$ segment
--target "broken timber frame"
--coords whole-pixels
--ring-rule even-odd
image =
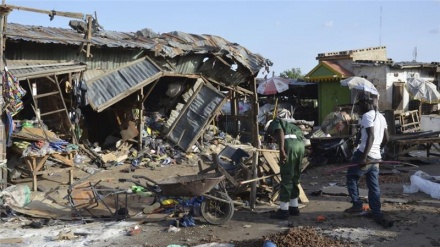
[[[3,37],[5,34],[4,29],[6,29],[6,17],[13,9],[45,14],[48,14],[50,18],[54,18],[55,15],[60,16],[77,19],[85,20],[87,23],[87,32],[85,36],[86,42],[81,38],[82,43],[80,52],[84,51],[82,48],[84,45],[84,43],[87,43],[86,53],[86,57],[90,57],[92,56],[90,52],[92,33],[92,25],[93,19],[92,15],[72,12],[67,12],[51,10],[50,11],[27,7],[20,6],[10,5],[5,4],[5,0],[3,0],[0,8],[1,14],[1,20],[3,27],[0,27],[0,31],[2,35],[2,43],[4,43]],[[3,45],[5,44],[1,44],[2,56],[3,54]],[[0,65],[4,65],[1,62]],[[25,37],[27,36],[22,36]]]

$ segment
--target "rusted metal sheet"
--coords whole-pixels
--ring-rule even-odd
[[[86,65],[80,62],[74,61],[59,62],[59,61],[27,61],[7,61],[7,67],[19,80],[23,80],[48,76],[68,73],[79,72],[86,70]]]
[[[212,54],[224,58],[228,58],[248,69],[253,74],[258,73],[263,66],[266,60],[258,54],[253,53],[238,44],[229,42],[221,37],[212,35],[198,35],[181,32],[171,32],[152,37],[150,34],[146,36],[139,32],[120,32],[101,30],[93,36],[90,42],[94,46],[100,46],[130,48],[134,48],[153,51],[156,56],[161,56],[171,58],[187,55],[191,53],[198,54]],[[79,45],[86,41],[83,34],[70,29],[23,25],[14,23],[8,23],[5,34],[9,40],[22,40],[31,42],[61,44]]]
[[[188,152],[197,140],[206,126],[216,114],[215,113],[222,107],[225,102],[226,96],[214,88],[205,84],[201,84],[196,90],[189,101],[185,105],[166,136],[169,139],[184,150]]]
[[[139,90],[143,87],[154,81],[162,76],[161,70],[154,65],[150,60],[143,58],[128,65],[109,72],[93,79],[87,83],[88,87],[87,95],[89,102],[93,109],[99,112],[103,111],[103,110],[133,93]]]

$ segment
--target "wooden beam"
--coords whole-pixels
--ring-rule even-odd
[[[276,174],[279,174],[280,172],[280,168],[278,164],[278,155],[274,154],[270,152],[262,152],[263,155],[266,160],[274,173]],[[301,185],[299,184],[298,183],[299,193],[299,199],[302,203],[306,203],[309,202],[309,201]],[[278,182],[281,182],[281,177],[278,175],[277,175],[273,178]],[[279,150],[275,150],[278,151],[279,153]],[[275,199],[275,196],[274,198],[271,199]]]
[[[37,65],[19,66],[12,66],[9,68],[10,70],[17,69],[22,69],[37,68],[41,68],[55,66],[64,66],[75,65],[87,67],[86,66],[84,63],[83,65],[79,64],[76,62],[64,62],[62,63],[57,63],[45,64]]]
[[[160,78],[156,80],[153,82],[153,84],[149,90],[146,94],[142,99],[142,103],[146,102],[145,101],[151,93],[152,91],[155,87],[160,79]]]
[[[87,39],[86,56],[87,58],[91,57],[90,50],[91,46],[90,42],[92,37],[92,20],[93,20],[92,16],[88,16],[87,19]]]
[[[71,12],[66,12],[53,10],[47,11],[49,10],[44,10],[33,8],[20,6],[10,5],[5,4],[1,6],[4,8],[8,8],[18,10],[27,11],[32,12],[45,14],[52,15],[60,16],[65,17],[79,19],[84,19],[89,16],[81,13]]]
[[[252,122],[251,120],[252,126],[253,142],[253,146],[257,148],[259,148],[259,132],[258,119],[259,107],[257,90],[256,83],[256,78],[254,78],[253,81],[253,88],[252,86],[253,92],[252,91],[253,95],[254,96],[251,101],[252,103],[252,110],[253,108],[252,115]]]
[[[56,84],[57,82],[55,74],[54,77],[55,79],[50,78],[52,77],[47,76],[46,78],[52,82]]]
[[[211,78],[207,78],[203,76],[202,76],[205,80],[213,83],[220,86],[228,89],[233,90],[241,94],[252,95],[253,93],[252,91],[242,88],[238,86],[234,87],[228,86],[222,83],[216,81]]]
[[[163,76],[172,77],[182,77],[194,79],[202,78],[202,76],[193,74],[188,74],[186,75],[177,73],[163,72]]]
[[[143,149],[142,144],[142,134],[144,126],[143,115],[144,103],[143,99],[144,97],[144,88],[142,87],[139,92],[138,99],[139,120],[138,129],[139,133],[138,140],[138,150],[139,152]]]
[[[251,183],[250,203],[250,207],[252,210],[255,209],[256,199],[257,185],[257,181],[255,181]],[[257,169],[259,152],[258,151],[254,151],[253,153],[252,166],[251,170],[253,179],[254,179],[258,178]]]
[[[217,160],[218,154],[214,153],[212,153],[211,156],[212,156],[213,164],[216,170],[223,174],[236,188],[237,186],[238,188],[239,184],[222,166],[218,164]]]

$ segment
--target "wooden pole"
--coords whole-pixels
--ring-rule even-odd
[[[259,153],[258,151],[254,151],[253,153],[252,162],[252,172],[254,181],[253,181],[251,185],[250,202],[249,202],[251,211],[252,210],[255,209],[256,199],[257,184],[257,180],[256,180],[258,177],[257,173],[258,157]]]
[[[253,138],[253,144],[255,148],[259,148],[260,146],[259,133],[258,118],[258,111],[259,103],[258,105],[257,85],[256,78],[254,78],[252,82],[253,83],[252,92],[253,90],[252,104],[253,108],[252,106],[253,112],[252,110]],[[252,168],[251,168],[253,180],[258,178],[257,170],[258,164],[258,159],[259,153],[256,149],[253,153],[252,160]],[[257,188],[257,181],[255,181],[251,183],[250,201],[250,208],[251,210],[255,209],[256,198]]]
[[[249,179],[250,180],[241,181],[240,184],[241,185],[249,183],[254,182],[268,178],[269,178],[280,175],[279,173],[277,174],[273,174],[257,178]]]
[[[256,78],[254,78],[253,81],[253,89],[252,87],[253,93],[253,97],[251,98],[252,108],[252,117],[253,137],[253,145],[255,148],[259,148],[260,146],[259,134],[258,117],[259,108],[257,91],[256,82]]]
[[[0,145],[0,190],[2,190],[7,187],[6,186],[7,178],[6,159],[6,141],[5,136],[6,136],[4,124],[2,122],[1,124],[0,133],[2,145]],[[5,16],[7,15],[7,11],[4,9],[2,9],[0,15],[0,70],[3,71],[4,69],[4,63],[3,59],[4,55],[4,30]],[[4,104],[0,104],[0,116],[2,116],[4,111]],[[3,90],[3,80],[0,85],[0,92],[4,91]],[[2,0],[3,5],[5,2],[5,0]],[[1,95],[0,93],[0,97],[3,97],[2,93]],[[0,121],[4,121],[1,118]],[[5,168],[2,167],[5,166]]]
[[[143,103],[144,103],[143,99],[144,95],[144,91],[143,88],[141,88],[138,97],[138,101],[139,119],[139,123],[138,127],[139,133],[139,137],[138,141],[139,141],[138,145],[138,149],[139,153],[143,148],[142,143],[142,138],[144,125],[143,118],[143,108],[144,110]]]
[[[91,57],[90,51],[91,43],[90,43],[92,36],[92,20],[93,20],[92,16],[88,16],[87,21],[87,39],[86,54],[86,58]]]

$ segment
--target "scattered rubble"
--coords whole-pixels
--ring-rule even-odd
[[[274,244],[276,244],[271,246],[281,247],[302,246],[325,247],[331,246],[336,247],[349,247],[358,246],[355,239],[351,239],[352,241],[348,239],[340,238],[339,239],[335,236],[330,236],[318,228],[310,227],[294,227],[283,232],[268,236],[264,236],[259,240],[255,240],[237,243],[236,247],[237,246],[244,247],[270,246],[266,241],[268,240]]]

